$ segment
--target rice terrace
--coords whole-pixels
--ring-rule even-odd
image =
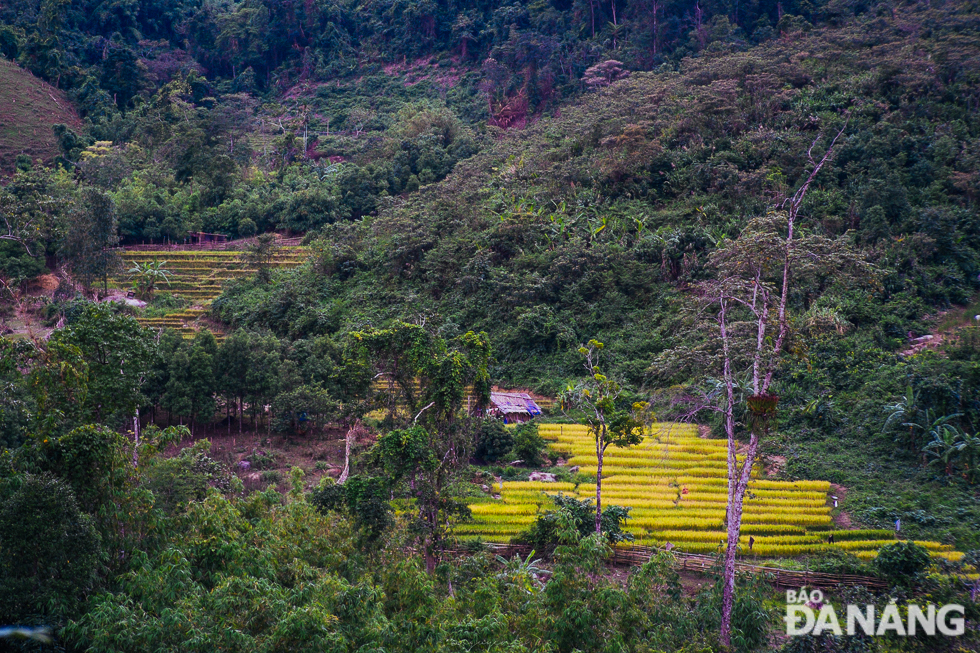
[[[637,544],[663,547],[668,544],[682,552],[711,553],[723,550],[727,536],[723,528],[727,496],[726,441],[700,438],[695,424],[654,424],[641,445],[625,450],[610,449],[605,455],[602,497],[604,504],[631,508],[626,528]],[[853,553],[861,559],[872,559],[881,546],[895,541],[896,533],[890,530],[834,530],[831,515],[830,483],[822,481],[779,481],[760,479],[755,468],[747,499],[740,542],[741,556],[780,557],[813,554],[833,548]],[[501,499],[486,499],[470,504],[475,523],[456,526],[456,532],[472,539],[479,538],[491,542],[509,542],[511,537],[527,529],[539,513],[552,507],[550,497],[560,492],[584,499],[595,499],[595,484],[502,481],[496,489]],[[568,462],[584,474],[596,474],[595,443],[586,426],[563,424],[541,424],[538,428],[553,450],[568,455]],[[955,562],[964,555],[939,542],[918,541],[931,555]]]
[[[0,653],[980,653],[980,0],[220,0],[0,0]]]

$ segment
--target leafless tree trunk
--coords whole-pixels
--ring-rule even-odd
[[[133,420],[134,441],[133,460],[134,469],[138,467],[138,449],[140,442],[140,421],[139,410],[138,406],[135,410]]]
[[[752,391],[755,396],[767,395],[789,330],[787,308],[795,243],[794,238],[795,222],[807,191],[822,167],[832,159],[835,145],[847,126],[846,121],[820,161],[814,162],[811,155],[816,139],[807,154],[813,168],[805,183],[783,204],[788,206],[787,234],[782,247],[783,266],[777,313],[777,336],[771,350],[767,355],[766,335],[772,300],[770,288],[763,283],[761,270],[757,269],[750,284],[748,297],[735,296],[723,283],[718,289],[718,322],[722,341],[723,373],[726,395],[724,409],[725,430],[728,442],[728,503],[726,512],[727,540],[724,568],[722,612],[720,639],[724,646],[731,647],[731,620],[734,602],[735,582],[735,566],[744,499],[757,453],[760,435],[758,424],[751,424],[749,442],[742,465],[738,463],[734,416],[736,383],[731,368],[732,359],[728,327],[728,311],[733,302],[739,303],[751,312],[755,320],[757,333],[752,362]]]

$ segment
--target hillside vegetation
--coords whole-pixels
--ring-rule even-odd
[[[0,622],[52,627],[58,650],[612,652],[684,651],[951,651],[976,649],[976,586],[980,549],[980,240],[980,5],[971,0],[932,2],[657,0],[471,2],[242,0],[217,3],[30,0],[0,10],[0,384]],[[827,591],[836,603],[963,603],[968,636],[951,638],[778,638],[773,635],[784,598],[759,579],[734,578],[735,555],[768,557],[766,564],[874,579],[881,596],[850,586]],[[711,554],[730,542],[724,579],[678,577],[668,550],[623,577],[603,565],[631,537],[644,544]],[[495,387],[525,389],[551,398],[549,414],[513,430],[483,412]],[[246,241],[243,252],[168,250],[200,230]],[[744,522],[728,480],[762,434],[757,465],[745,467]],[[539,553],[508,560],[491,556],[485,541],[522,541]],[[762,385],[756,350],[773,373]]]
[[[0,174],[12,174],[18,162],[29,167],[38,159],[49,165],[60,153],[53,125],[60,124],[73,129],[79,129],[82,123],[63,91],[59,90],[9,61],[0,58]]]

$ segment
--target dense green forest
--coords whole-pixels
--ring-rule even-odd
[[[774,479],[830,480],[850,525],[939,541],[967,554],[948,564],[830,554],[776,564],[887,578],[898,598],[966,603],[972,635],[955,643],[926,638],[778,638],[780,599],[764,581],[740,577],[733,617],[733,651],[976,651],[977,605],[958,576],[980,563],[980,236],[980,5],[973,1],[657,0],[467,2],[315,0],[173,1],[26,0],[0,6],[0,56],[22,68],[0,67],[0,175],[0,624],[49,627],[55,643],[0,639],[0,650],[145,651],[718,651],[722,583],[683,584],[667,552],[620,576],[604,564],[627,512],[605,514],[604,536],[589,534],[590,508],[568,498],[527,532],[538,552],[509,560],[454,538],[453,526],[470,518],[465,499],[544,468],[564,481],[596,482],[567,470],[532,427],[510,432],[463,409],[499,384],[568,400],[583,381],[582,344],[603,342],[602,362],[618,393],[605,410],[621,421],[639,405],[661,420],[679,419],[717,358],[696,358],[712,327],[699,300],[721,273],[725,251],[783,227],[793,197],[827,153],[799,208],[798,237],[843,263],[832,273],[803,265],[788,292],[790,336],[777,350],[778,422],[761,444],[762,462]],[[257,238],[243,255],[250,273],[229,281],[206,310],[210,326],[191,337],[138,324],[191,306],[168,286],[166,267],[124,270],[116,247],[181,242],[199,230],[243,240],[272,232],[301,237],[310,257],[299,267],[276,269],[274,240]],[[52,135],[59,153],[44,160],[25,155],[27,130]],[[129,274],[144,304],[97,303]],[[283,451],[314,450],[329,439],[341,449],[298,464]],[[889,597],[851,588],[834,600],[885,605]],[[13,108],[28,93],[54,101],[48,113]],[[722,413],[696,415],[712,437],[726,437]],[[237,435],[251,447],[217,451],[208,440]],[[748,367],[736,372],[739,396],[750,394]],[[740,414],[739,439],[753,429]]]

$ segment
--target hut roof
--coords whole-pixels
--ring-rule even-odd
[[[527,414],[535,416],[541,414],[541,410],[531,397],[526,393],[491,392],[490,399],[491,405],[503,414]]]

